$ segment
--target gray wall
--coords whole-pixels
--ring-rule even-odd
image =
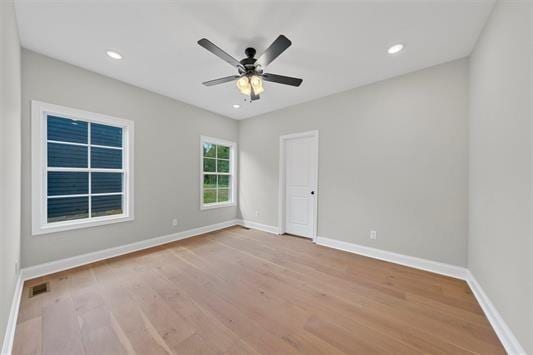
[[[469,230],[468,266],[491,300],[528,352],[533,354],[533,289],[532,178],[532,88],[531,84],[532,64],[531,7],[524,2],[500,2],[496,6],[471,57],[470,80],[470,137]]]
[[[240,211],[244,219],[272,226],[278,226],[278,167],[280,135],[318,129],[320,135],[319,149],[318,236],[325,237],[462,266],[466,265],[467,223],[467,187],[468,61],[463,59],[434,67],[243,121],[240,125]],[[377,230],[377,240],[369,240],[370,229]]]
[[[201,211],[199,204],[199,143],[200,135],[206,135],[237,142],[238,130],[236,121],[203,110],[38,54],[27,50],[22,50],[22,156],[23,162],[22,177],[22,265],[28,266],[112,247],[193,228],[231,220],[237,216],[237,207],[230,207]],[[38,236],[31,236],[30,163],[30,100],[38,100],[133,120],[135,124],[135,176],[135,221]],[[178,218],[179,226],[173,228],[171,222],[174,217]]]
[[[20,218],[21,170],[21,83],[20,48],[14,9],[13,4],[7,1],[0,1],[0,289],[0,347],[3,342],[4,335],[15,288],[18,270],[16,266],[20,257]]]

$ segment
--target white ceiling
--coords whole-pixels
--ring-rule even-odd
[[[300,1],[167,1],[17,0],[16,7],[22,46],[64,61],[206,109],[232,118],[241,119],[282,108],[469,55],[493,5],[493,0],[375,1],[304,2]],[[280,33],[292,40],[293,45],[267,68],[267,72],[304,78],[303,84],[297,88],[267,82],[260,100],[252,103],[245,102],[233,82],[213,87],[204,87],[200,82],[234,74],[232,67],[196,44],[197,40],[206,37],[236,58],[243,59],[245,47],[254,46],[260,54]],[[398,42],[405,43],[406,49],[398,55],[392,56],[385,52],[389,46]],[[114,49],[125,57],[116,63],[106,56],[106,49]],[[233,109],[232,104],[241,104],[241,109]]]

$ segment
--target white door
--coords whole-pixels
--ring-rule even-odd
[[[309,134],[293,135],[282,138],[284,145],[285,199],[285,232],[291,234],[310,238],[314,237],[316,225],[316,215],[317,183],[318,137],[316,132],[310,132]]]

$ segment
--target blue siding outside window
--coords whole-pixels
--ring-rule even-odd
[[[48,115],[47,120],[47,154],[48,160],[47,185],[47,217],[49,223],[120,214],[123,213],[124,194],[123,187],[124,172],[105,172],[106,169],[123,170],[123,128]]]
[[[88,197],[70,197],[68,198],[56,198],[48,199],[48,222],[55,222],[72,220],[77,219],[87,218],[89,213],[89,203]]]
[[[96,145],[108,146],[115,147],[122,147],[122,130],[121,128],[104,125],[100,124],[92,123],[91,126],[91,144]]]
[[[57,143],[48,143],[48,167],[59,167],[88,168],[88,146],[81,146]]]
[[[78,121],[49,115],[47,118],[47,139],[49,140],[66,142],[88,144],[88,123],[83,121]]]
[[[93,168],[122,169],[122,150],[92,147],[91,150],[91,167]]]
[[[92,196],[92,216],[95,217],[108,215],[121,214],[122,212],[122,195],[110,195],[106,196]]]
[[[100,173],[94,172],[96,173],[92,173],[92,177],[91,181],[93,194],[98,193],[114,193],[122,191],[122,173],[105,173],[107,172]]]
[[[73,195],[88,194],[88,189],[89,173],[85,172],[48,172],[48,196],[69,195]]]

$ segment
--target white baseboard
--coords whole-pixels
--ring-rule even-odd
[[[150,239],[89,253],[33,266],[22,269],[22,277],[23,281],[76,267],[102,260],[117,256],[176,241],[222,229],[239,224],[239,220],[232,220],[207,226],[201,227]]]
[[[517,339],[496,308],[475,278],[473,274],[468,269],[466,280],[489,321],[508,354],[515,355],[526,355],[526,352]]]
[[[467,269],[463,267],[453,265],[425,259],[405,255],[365,246],[322,237],[317,237],[316,243],[320,245],[325,246],[358,254],[410,267],[465,280],[467,275]]]
[[[256,222],[245,220],[239,220],[239,225],[249,228],[255,229],[269,233],[275,234],[279,234],[279,229],[277,226],[273,226],[261,224]]]
[[[23,286],[22,274],[19,270],[16,283],[12,301],[8,320],[1,350],[1,355],[10,355],[12,352],[13,343],[18,316],[19,309],[21,298]]]

